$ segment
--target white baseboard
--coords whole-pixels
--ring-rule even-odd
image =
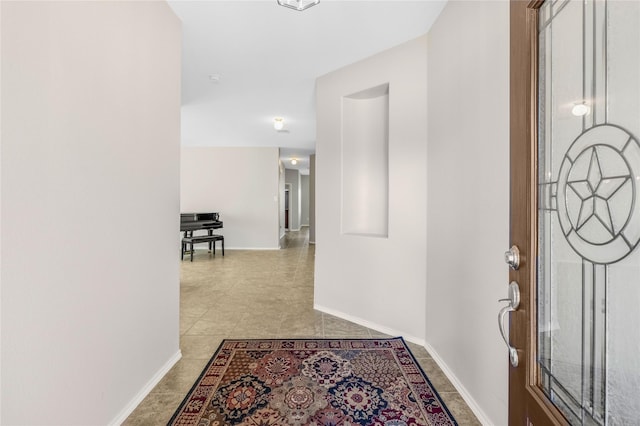
[[[156,373],[151,379],[118,415],[109,423],[109,425],[116,426],[121,425],[135,409],[177,362],[181,359],[182,355],[179,349]]]
[[[277,246],[271,247],[249,247],[225,246],[225,251],[230,250],[277,250],[281,249]],[[196,248],[195,251],[198,252],[204,251],[208,251],[208,248],[204,247],[202,248]],[[219,245],[216,249],[216,255],[217,255],[219,251],[221,254],[221,249]],[[185,260],[188,255],[188,250],[185,255]]]
[[[415,336],[408,335],[405,332],[384,326],[338,311],[315,304],[314,305],[314,309],[343,319],[391,336],[402,336],[407,341],[423,346],[425,345],[425,341]]]
[[[484,412],[438,354],[425,340],[414,336],[408,335],[398,330],[387,327],[338,311],[318,305],[314,305],[314,309],[343,319],[392,336],[401,336],[407,341],[424,347],[458,392],[481,423],[483,425],[491,425],[492,423]]]
[[[489,426],[493,424],[484,411],[479,406],[474,399],[443,360],[438,354],[433,347],[426,343],[425,342],[424,348],[428,351],[432,358],[440,368],[467,404],[476,417],[477,417],[481,424]]]
[[[273,247],[234,247],[224,248],[227,250],[248,250],[254,251],[275,250],[280,250],[280,246],[275,246]]]

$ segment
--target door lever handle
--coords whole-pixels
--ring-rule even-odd
[[[520,293],[518,284],[513,280],[509,285],[509,298],[499,299],[499,302],[508,302],[508,305],[503,307],[498,314],[498,322],[500,333],[508,348],[510,361],[513,367],[517,367],[519,362],[517,351],[513,346],[511,346],[504,327],[504,319],[510,311],[512,312],[518,309],[520,302]]]

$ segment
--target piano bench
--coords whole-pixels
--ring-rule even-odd
[[[190,257],[191,263],[193,260],[194,244],[205,243],[209,243],[209,248],[215,256],[215,245],[216,241],[221,241],[222,253],[224,257],[224,236],[220,235],[205,235],[203,236],[194,236],[186,237],[182,238],[182,249],[181,258],[183,261],[187,245],[191,246],[190,247]]]

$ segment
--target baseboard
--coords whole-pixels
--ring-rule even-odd
[[[408,335],[398,330],[380,325],[354,316],[319,305],[314,304],[314,309],[343,319],[392,336],[401,336],[407,341],[424,347],[465,401],[474,414],[483,425],[490,425],[492,424],[488,417],[461,383],[438,354],[426,341],[415,336]]]
[[[365,320],[361,318],[357,317],[319,305],[314,304],[314,309],[340,318],[377,331],[386,334],[393,336],[402,336],[407,341],[423,346],[425,346],[425,341],[415,336],[408,335],[404,332]]]
[[[440,368],[467,404],[482,425],[492,425],[492,423],[487,416],[474,399],[439,355],[435,349],[425,342],[424,347],[428,351],[432,358]]]
[[[253,251],[270,250],[280,250],[280,246],[276,246],[272,247],[231,247],[227,248],[225,247],[226,250],[249,250]]]
[[[151,391],[169,371],[182,357],[181,351],[179,349],[156,373],[152,378],[127,405],[109,424],[115,426],[121,425],[135,409],[147,396]]]
[[[271,247],[251,247],[229,246],[225,246],[225,251],[230,250],[278,250],[281,248],[277,246]],[[205,251],[209,252],[208,248],[202,247],[204,248],[196,248],[195,251],[198,252]],[[221,254],[221,248],[218,246],[216,249],[216,257],[220,252]],[[188,256],[188,250],[185,255],[185,260]]]

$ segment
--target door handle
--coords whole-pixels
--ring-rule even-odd
[[[513,367],[517,367],[519,362],[517,351],[514,347],[510,345],[509,339],[505,330],[504,323],[504,319],[510,311],[512,312],[518,309],[520,302],[520,294],[518,282],[512,281],[509,285],[509,298],[499,299],[499,302],[508,302],[508,304],[501,309],[498,315],[498,322],[500,333],[508,348],[510,361]]]

